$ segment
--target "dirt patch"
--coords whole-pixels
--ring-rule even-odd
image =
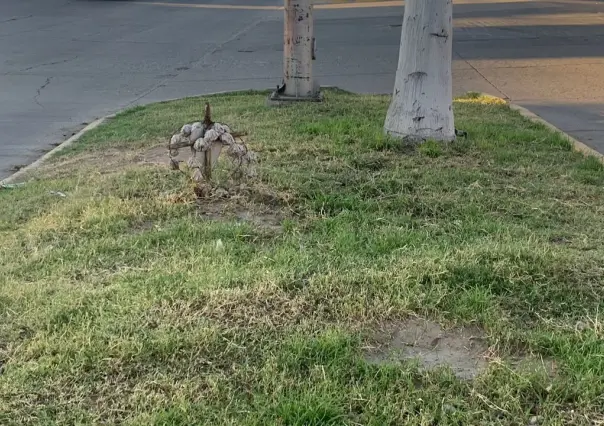
[[[484,333],[476,327],[462,328],[451,330],[445,330],[437,323],[417,318],[413,318],[406,321],[387,325],[385,329],[376,336],[376,346],[366,353],[366,360],[371,363],[384,363],[415,359],[419,360],[422,369],[430,369],[442,366],[449,366],[458,378],[469,380],[474,378],[487,368],[488,362],[486,358],[488,347],[486,343]]]
[[[209,203],[203,203],[200,207],[201,216],[206,219],[215,220],[234,219],[243,222],[250,223],[261,228],[279,231],[282,229],[281,223],[283,219],[279,213],[268,211],[263,211],[257,208],[249,208],[236,203],[232,203],[220,201]]]
[[[285,219],[292,216],[289,208],[292,198],[291,194],[276,191],[260,182],[255,180],[250,182],[230,181],[224,182],[218,186],[201,183],[195,187],[196,202],[202,219],[215,220],[235,220],[248,223],[266,230],[278,232],[282,231],[282,224]]]
[[[248,197],[219,188],[215,193],[210,196],[198,199],[197,202],[201,218],[208,220],[235,220],[248,223],[261,228],[277,232],[282,230],[282,222],[285,217],[282,211],[271,206],[250,202]]]
[[[86,172],[90,171],[96,173],[104,174],[119,171],[131,165],[149,165],[154,166],[169,167],[169,161],[167,145],[163,143],[151,147],[137,150],[129,149],[108,148],[102,151],[87,152],[72,156],[61,157],[45,164],[35,173],[45,176],[47,178],[57,178],[72,175],[74,171]],[[177,159],[183,161],[187,156],[186,150],[182,150]]]
[[[200,217],[209,220],[236,220],[248,223],[266,230],[281,231],[283,220],[288,216],[286,207],[290,200],[289,194],[277,192],[259,182],[241,183],[227,179],[217,185],[201,184],[194,188],[194,194],[186,195],[174,194],[170,200],[172,202],[195,202],[199,209]],[[131,148],[109,148],[102,151],[84,153],[59,159],[43,166],[40,173],[47,178],[56,178],[72,175],[74,171],[104,174],[117,172],[133,165],[170,168],[170,158],[166,143],[159,143],[147,148],[135,150]],[[174,161],[186,163],[191,154],[190,148],[180,148]],[[153,223],[135,226],[134,232],[140,232],[153,228]]]
[[[143,164],[151,164],[168,166],[170,161],[168,150],[166,144],[162,144],[153,147],[141,152],[137,153],[134,157],[134,163]],[[175,158],[176,161],[186,161],[187,156],[191,154],[189,149],[181,149],[178,154]]]

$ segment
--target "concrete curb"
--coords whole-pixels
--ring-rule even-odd
[[[10,176],[0,182],[0,187],[4,184],[10,184],[15,183],[16,180],[39,167],[50,157],[73,144],[89,131],[99,126],[107,120],[115,116],[113,114],[99,119],[89,124],[77,133],[69,138],[34,162],[19,170]]]
[[[541,123],[550,129],[566,137],[572,144],[575,150],[587,156],[594,156],[600,161],[604,163],[604,154],[601,153],[586,145],[555,126],[524,107],[511,103],[507,102],[508,106],[513,110],[518,111],[523,116],[535,122]]]
[[[486,92],[474,92],[480,95],[501,100],[506,105],[511,109],[520,113],[524,117],[534,122],[542,124],[551,130],[563,136],[569,140],[573,146],[574,150],[583,154],[586,156],[593,156],[604,163],[604,154],[597,151],[581,142],[555,126],[552,124],[526,108],[513,103],[506,99],[491,94]]]

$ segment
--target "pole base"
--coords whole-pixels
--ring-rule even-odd
[[[268,96],[267,103],[270,106],[281,106],[299,102],[322,102],[324,98],[322,93],[320,92],[313,96],[304,96],[306,97],[298,96],[292,96],[284,95],[275,91]]]

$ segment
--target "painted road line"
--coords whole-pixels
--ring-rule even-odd
[[[204,9],[219,9],[242,10],[283,10],[283,6],[272,6],[250,5],[240,5],[218,4],[200,4],[178,3],[173,3],[146,1],[137,2],[133,2],[130,4],[139,5],[157,6],[170,7],[189,8]]]
[[[246,5],[222,4],[205,4],[183,3],[172,3],[157,1],[139,1],[130,3],[133,4],[169,7],[208,9],[252,10],[268,10],[275,11],[284,10],[283,6],[256,5],[252,4]],[[334,0],[333,2],[325,3],[315,3],[314,9],[323,10],[389,7],[399,7],[404,6],[404,0]],[[539,0],[456,0],[453,4],[488,4],[533,3],[541,1]],[[549,3],[557,1],[555,0],[550,0]],[[575,0],[580,2],[583,0]]]
[[[211,9],[244,10],[263,10],[278,11],[285,10],[283,6],[244,5],[220,4],[200,4],[178,3],[157,2],[149,1],[144,1],[140,2],[133,2],[132,4],[169,7],[191,8],[198,9]],[[392,7],[402,7],[405,3],[400,0],[396,1],[382,1],[368,2],[320,4],[315,4],[313,9],[340,9],[363,8]]]

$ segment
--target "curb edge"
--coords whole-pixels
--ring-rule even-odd
[[[522,116],[534,122],[540,123],[549,129],[567,138],[572,145],[574,150],[586,156],[593,156],[604,164],[604,154],[599,152],[583,143],[557,127],[530,110],[517,104],[510,102],[509,98],[504,98],[485,92],[475,92],[481,95],[502,100],[509,108],[517,112]]]
[[[526,108],[519,105],[507,102],[508,106],[513,110],[517,111],[524,117],[544,125],[550,129],[566,137],[572,144],[575,151],[579,152],[587,156],[595,156],[599,161],[604,162],[604,154],[603,154],[588,146],[584,143],[571,136],[567,133],[563,131]]]
[[[112,114],[96,120],[86,126],[74,135],[67,139],[32,163],[22,168],[8,177],[0,181],[0,187],[3,184],[9,184],[14,183],[18,178],[39,167],[53,155],[70,146],[78,140],[86,133],[102,124],[109,119],[113,118],[116,114]]]

